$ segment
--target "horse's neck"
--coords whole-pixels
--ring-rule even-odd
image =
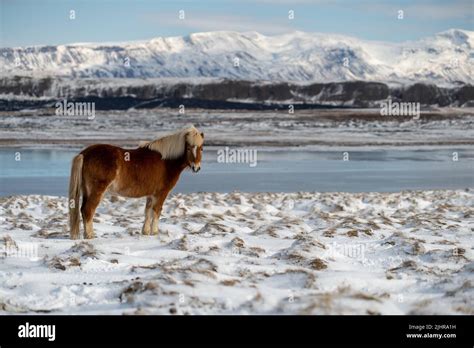
[[[178,177],[187,166],[185,156],[180,157],[180,158],[172,160],[166,160],[164,161],[167,168],[167,171],[171,177]]]

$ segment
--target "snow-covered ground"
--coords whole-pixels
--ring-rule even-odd
[[[145,202],[108,196],[101,204],[95,218],[96,240],[73,241],[68,238],[67,226],[66,199],[49,196],[17,196],[0,198],[0,237],[3,245],[0,262],[0,313],[121,314],[297,314],[474,314],[474,238],[474,195],[472,191],[424,191],[393,193],[281,193],[175,194],[165,204],[158,236],[141,236],[140,232]]]

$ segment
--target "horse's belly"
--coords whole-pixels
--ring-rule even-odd
[[[119,182],[115,181],[113,182],[112,182],[108,189],[108,192],[121,196],[133,198],[135,198],[152,195],[150,194],[153,192],[149,192],[148,188],[143,185],[125,185]]]

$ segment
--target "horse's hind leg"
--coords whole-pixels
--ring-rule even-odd
[[[89,193],[84,195],[81,210],[84,226],[84,236],[86,239],[90,239],[94,238],[93,222],[93,218],[95,211],[101,200],[108,185],[98,185]]]
[[[152,209],[153,211],[153,217],[151,229],[151,234],[154,235],[158,234],[158,224],[162,209],[162,207],[167,195],[167,193],[162,193],[156,197],[154,197]]]
[[[142,234],[147,235],[149,235],[151,230],[151,226],[153,215],[153,208],[152,210],[153,201],[152,197],[147,197],[145,209],[145,221],[142,230]]]

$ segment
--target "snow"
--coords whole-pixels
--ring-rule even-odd
[[[141,140],[151,140],[191,124],[195,125],[206,134],[206,146],[229,144],[233,146],[248,146],[260,149],[264,147],[284,146],[286,150],[303,146],[317,148],[338,147],[345,151],[351,147],[404,147],[409,148],[450,147],[461,148],[468,146],[472,147],[474,136],[474,112],[472,108],[446,108],[422,111],[419,119],[380,116],[380,109],[356,110],[296,110],[294,114],[290,114],[286,111],[246,111],[186,109],[186,117],[179,116],[178,110],[160,108],[122,111],[97,111],[94,119],[90,121],[87,117],[59,116],[54,114],[54,110],[7,112],[0,114],[0,141],[3,146],[17,146],[34,144],[35,148],[49,144],[75,146],[97,142],[111,142],[136,146]]]
[[[183,37],[160,37],[145,41],[114,43],[86,43],[55,46],[0,48],[0,76],[24,75],[45,76],[89,77],[102,78],[109,77],[162,78],[232,78],[252,80],[326,82],[357,80],[380,81],[394,83],[432,82],[442,85],[454,84],[458,82],[473,83],[474,70],[472,62],[472,51],[474,43],[474,31],[452,29],[421,40],[398,43],[362,40],[354,37],[331,34],[295,32],[268,37],[255,32],[244,33],[223,31],[196,33]],[[234,67],[235,57],[239,57],[239,67]],[[128,57],[131,66],[124,64]],[[343,64],[346,57],[349,65]]]
[[[460,191],[411,191],[396,193],[227,193],[174,194],[165,203],[158,236],[142,236],[140,230],[143,219],[144,201],[106,196],[95,218],[96,240],[74,241],[68,239],[66,199],[52,196],[16,196],[0,198],[1,247],[0,272],[0,313],[103,314],[448,314],[474,314],[473,262],[474,192]]]

